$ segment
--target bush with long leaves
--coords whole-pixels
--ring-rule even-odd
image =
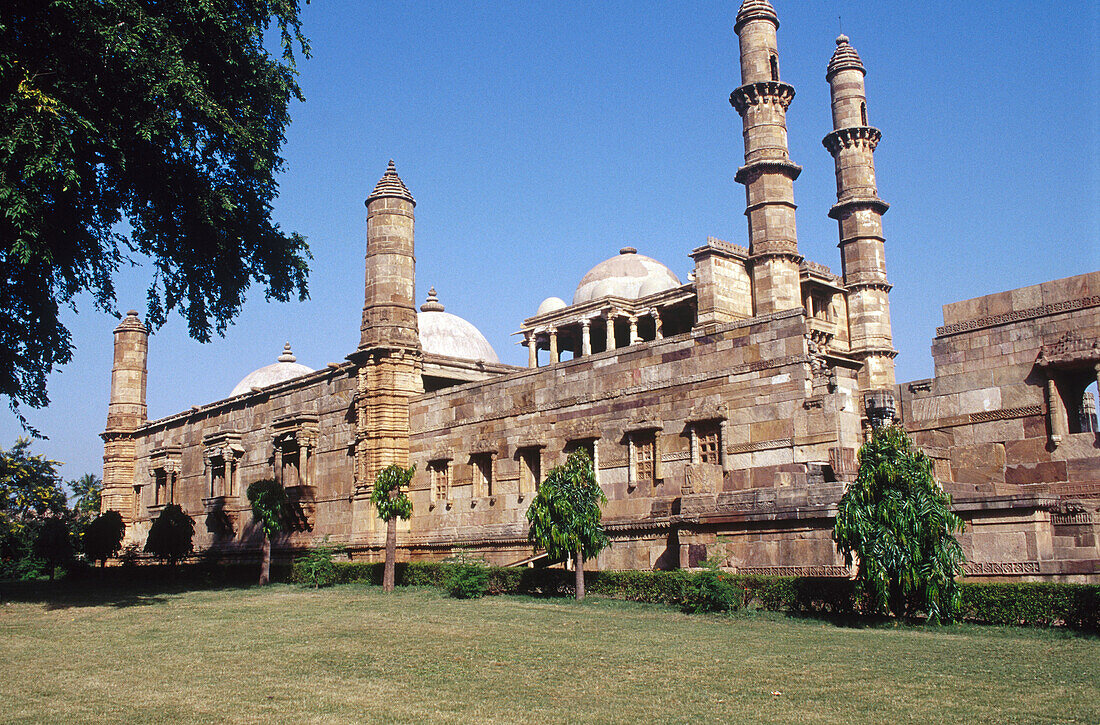
[[[544,548],[551,559],[575,558],[576,570],[576,598],[581,600],[584,596],[583,561],[595,556],[610,543],[601,522],[602,516],[600,506],[608,500],[595,479],[592,460],[584,449],[578,449],[569,455],[565,463],[551,470],[540,486],[527,512],[527,518],[530,523],[529,539]]]
[[[288,499],[285,489],[280,483],[272,479],[260,479],[249,485],[246,494],[251,506],[254,519],[262,530],[264,538],[262,547],[261,570],[259,584],[266,585],[270,580],[271,548],[273,538],[286,530]]]
[[[932,460],[913,444],[904,430],[896,426],[887,426],[876,430],[859,451],[859,467],[856,480],[847,488],[838,505],[833,539],[848,565],[858,559],[857,585],[875,613],[909,617],[921,610],[934,620],[951,621],[957,616],[961,603],[960,591],[955,579],[962,571],[965,556],[954,534],[963,530],[963,521],[950,510],[951,498],[933,479]]]

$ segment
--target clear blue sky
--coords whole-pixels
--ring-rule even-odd
[[[307,236],[314,256],[308,303],[268,304],[257,289],[225,338],[198,345],[176,317],[150,339],[148,404],[151,419],[222,398],[249,371],[272,362],[288,339],[302,363],[318,369],[355,348],[363,296],[364,200],[391,158],[416,199],[418,299],[434,284],[446,307],[479,326],[505,362],[525,364],[525,354],[508,335],[550,294],[569,300],[584,271],[628,244],[668,265],[684,280],[691,266],[687,253],[710,235],[746,245],[743,188],[732,179],[743,158],[740,119],[726,99],[739,82],[734,18],[738,2],[366,3],[350,0],[318,0],[303,8],[304,31],[312,39],[313,57],[299,64],[306,103],[293,106],[275,219]],[[838,32],[838,16],[867,67],[869,121],[884,132],[876,157],[880,196],[892,205],[884,220],[899,382],[932,375],[930,344],[944,303],[1100,269],[1098,2],[909,2],[874,0],[772,1],[780,15],[780,73],[798,92],[788,114],[791,158],[805,168],[795,187],[800,249],[805,256],[840,271],[836,225],[825,215],[836,198],[832,160],[820,142],[831,126],[825,70]],[[28,412],[31,422],[51,438],[34,447],[63,463],[66,478],[102,471],[100,432],[106,415],[114,320],[80,299],[80,315],[66,314],[77,347],[72,363],[50,379],[51,408]],[[117,305],[143,309],[147,268],[124,273]],[[9,446],[21,429],[10,415],[0,417],[0,445]]]

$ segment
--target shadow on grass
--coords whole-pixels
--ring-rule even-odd
[[[1052,626],[996,624],[964,620],[952,623],[936,623],[923,618],[900,619],[882,616],[864,616],[852,614],[836,614],[827,612],[803,611],[771,612],[782,619],[829,625],[839,628],[859,630],[887,630],[891,629],[924,631],[947,634],[993,633],[998,632],[1017,635],[1023,632],[1034,633],[1041,632],[1060,639],[1078,639],[1095,640],[1100,639],[1100,633],[1088,630],[1061,626]],[[749,614],[755,610],[746,610]]]

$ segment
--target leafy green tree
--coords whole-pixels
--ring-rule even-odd
[[[166,561],[173,566],[190,554],[193,549],[194,521],[178,504],[166,504],[152,524],[143,550],[159,559]]]
[[[33,545],[42,522],[48,518],[60,518],[68,515],[65,495],[56,469],[59,463],[30,452],[31,440],[20,437],[9,451],[0,449],[0,563],[3,569],[29,574],[38,569],[31,560],[35,558]]]
[[[72,544],[70,526],[64,519],[55,517],[51,517],[43,520],[38,528],[33,545],[34,552],[46,565],[50,580],[54,579],[56,568],[70,563],[74,557],[74,549]]]
[[[105,566],[105,560],[115,555],[120,551],[125,532],[125,525],[120,513],[110,509],[96,518],[86,527],[83,533],[83,547],[85,555],[90,562],[100,561],[101,566]]]
[[[909,616],[923,610],[933,619],[950,622],[959,610],[962,598],[955,577],[961,573],[964,557],[961,547],[952,534],[963,530],[963,521],[950,510],[951,499],[934,480],[932,462],[920,449],[915,447],[903,429],[895,425],[876,429],[860,450],[857,478],[847,489],[839,502],[833,537],[848,566],[858,559],[857,583],[876,613]]]
[[[383,469],[377,474],[370,502],[376,507],[379,517],[387,523],[385,558],[383,581],[383,590],[389,592],[394,590],[396,547],[397,519],[407,520],[412,515],[412,503],[406,493],[415,472],[415,465],[406,469],[395,464]]]
[[[81,517],[91,520],[99,514],[101,506],[102,480],[93,473],[87,473],[78,479],[67,482],[74,500],[72,509]]]
[[[570,453],[564,465],[553,468],[540,486],[527,511],[527,518],[530,523],[529,538],[544,548],[552,559],[573,557],[575,561],[576,579],[576,597],[579,601],[585,597],[583,565],[585,560],[595,556],[610,543],[601,522],[601,504],[606,503],[606,497],[596,481],[591,458],[582,448]]]
[[[240,310],[247,289],[256,282],[270,299],[306,298],[309,250],[302,236],[285,232],[270,219],[291,99],[303,100],[296,78],[294,47],[308,58],[308,44],[300,31],[298,0],[7,0],[0,4],[0,209],[0,317],[0,390],[18,415],[20,403],[36,408],[47,404],[47,373],[72,359],[71,335],[58,314],[86,291],[97,309],[112,311],[115,306],[114,278],[120,266],[147,260],[153,271],[148,293],[148,318],[155,329],[175,310],[185,318],[192,338],[208,341],[212,327],[221,333]],[[272,57],[263,44],[270,25],[280,29],[282,57]]]
[[[284,486],[272,479],[261,479],[250,484],[246,493],[252,509],[254,519],[259,525],[263,533],[263,544],[259,585],[267,585],[270,580],[270,571],[272,539],[286,529],[288,499]]]

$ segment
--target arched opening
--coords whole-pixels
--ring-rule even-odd
[[[861,114],[861,122],[863,126],[867,126],[868,124],[866,104],[865,102],[861,102],[861,108],[860,106]]]
[[[770,58],[771,79],[774,81],[779,81],[779,77],[778,60],[776,55],[772,54]]]
[[[1098,422],[1097,418],[1098,386],[1096,381],[1092,381],[1083,391],[1080,399],[1077,403],[1076,410],[1071,410],[1070,422],[1070,433],[1097,433]]]

